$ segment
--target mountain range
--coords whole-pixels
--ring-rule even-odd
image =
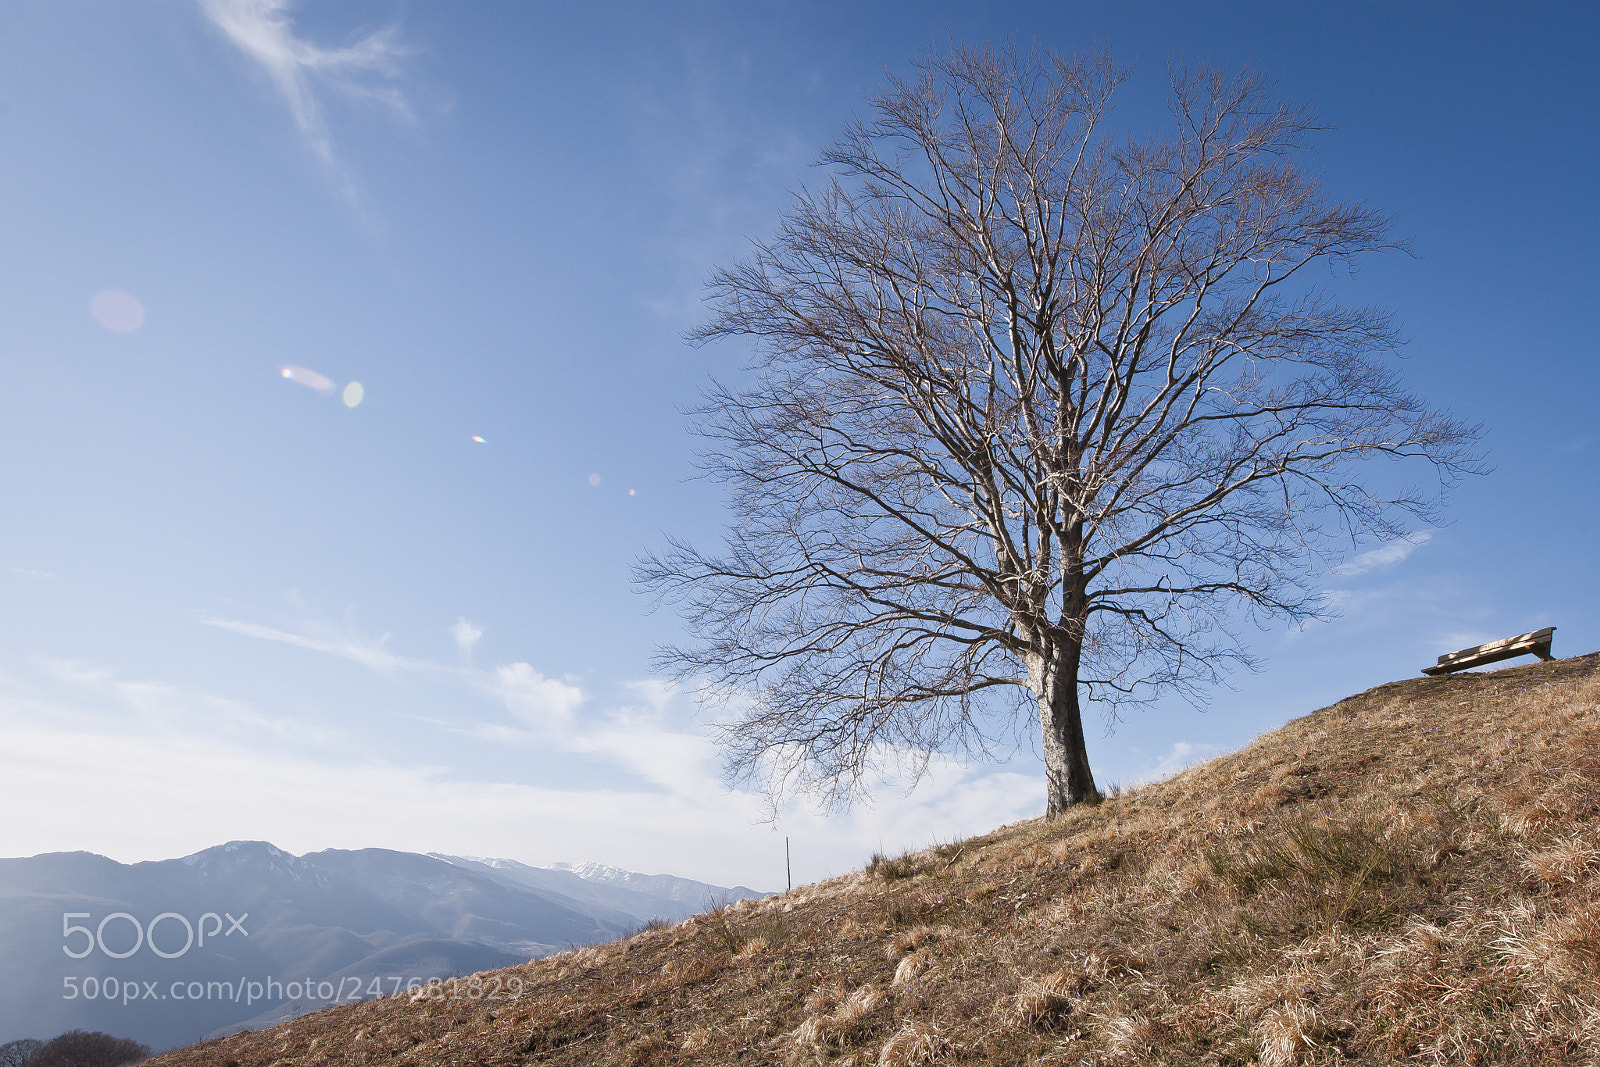
[[[234,841],[178,859],[125,864],[85,851],[0,860],[0,989],[0,1043],[22,1037],[46,1038],[69,1029],[99,1030],[164,1048],[235,1030],[265,1026],[322,1006],[526,961],[571,947],[609,941],[656,918],[675,922],[714,903],[763,896],[745,887],[726,888],[668,875],[645,875],[596,864],[535,867],[509,860],[414,854],[381,849],[329,850],[295,857],[266,842]]]

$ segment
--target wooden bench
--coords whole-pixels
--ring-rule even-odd
[[[1551,653],[1552,636],[1556,627],[1552,627],[1439,656],[1436,665],[1423,668],[1423,674],[1437,676],[1530,653],[1537,655],[1543,662],[1555,659]]]

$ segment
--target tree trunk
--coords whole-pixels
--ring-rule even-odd
[[[1055,816],[1075,804],[1099,802],[1101,797],[1093,779],[1086,751],[1081,716],[1077,676],[1082,642],[1068,639],[1058,643],[1049,657],[1041,657],[1030,667],[1039,709],[1047,783],[1047,816]]]

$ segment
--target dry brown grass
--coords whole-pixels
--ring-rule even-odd
[[[524,983],[521,998],[496,1000],[404,995],[330,1009],[269,1030],[178,1051],[154,1061],[167,1067],[368,1064],[577,1065],[776,1064],[881,1067],[938,1063],[982,1065],[1151,1064],[1562,1064],[1600,1061],[1600,654],[1511,670],[1391,683],[1293,721],[1241,751],[1090,807],[876,862],[855,874],[500,972]]]

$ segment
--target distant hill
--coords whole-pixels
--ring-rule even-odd
[[[0,1037],[0,1044],[22,1037],[46,1038],[69,1029],[101,1030],[164,1049],[245,1027],[267,1026],[316,1008],[441,978],[508,966],[576,946],[611,940],[658,914],[676,919],[688,913],[673,895],[637,892],[563,870],[528,868],[510,861],[464,861],[378,849],[291,855],[265,842],[234,841],[179,859],[125,865],[85,851],[0,860]],[[660,884],[699,901],[757,895],[668,877]]]
[[[717,905],[767,895],[742,886],[726,888],[672,875],[645,875],[598,863],[572,864],[560,863],[545,867],[535,867],[511,860],[445,856],[437,853],[430,855],[522,887],[531,888],[552,899],[569,900],[581,907],[604,907],[636,926],[654,919],[677,921]]]
[[[284,1026],[160,1056],[151,1067],[269,1067],[273,1064],[543,1064],[573,1067],[719,1067],[754,1063],[894,1067],[939,1063],[1000,1065],[1445,1063],[1558,1065],[1600,1060],[1600,654],[1506,670],[1389,683],[1290,722],[1244,749],[1094,805],[873,863],[863,871],[641,933],[419,992],[321,1011]]]

